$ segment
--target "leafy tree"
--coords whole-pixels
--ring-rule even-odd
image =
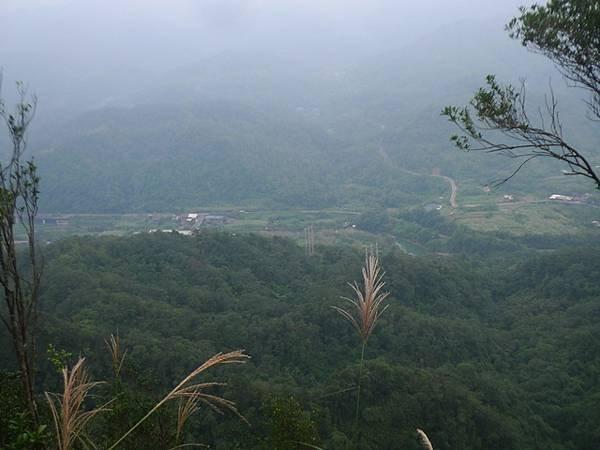
[[[373,233],[383,233],[389,230],[393,225],[393,221],[386,209],[382,208],[372,209],[364,212],[358,219],[357,224],[359,228]]]
[[[38,311],[38,302],[41,273],[35,234],[35,218],[38,210],[39,180],[33,160],[24,161],[23,156],[27,146],[26,133],[35,114],[36,97],[29,99],[25,88],[22,83],[17,83],[18,101],[14,112],[10,113],[5,110],[4,104],[0,98],[0,117],[5,121],[12,146],[9,161],[0,164],[0,281],[6,308],[0,312],[0,318],[8,331],[14,348],[28,410],[35,423],[38,415],[34,391],[34,362],[36,347],[35,335]],[[27,266],[24,265],[17,246],[17,234],[24,232],[26,236],[27,250]]]
[[[43,449],[47,448],[46,444],[50,436],[47,429],[47,425],[42,424],[35,426],[32,423],[32,417],[27,412],[27,406],[23,395],[20,377],[18,373],[0,372],[0,397],[2,401],[0,405],[0,448],[8,450],[28,450]]]
[[[509,177],[495,182],[500,185],[515,175],[528,162],[537,158],[549,158],[561,161],[569,168],[563,171],[566,175],[582,176],[592,180],[600,190],[600,176],[586,154],[565,140],[555,97],[553,91],[548,97],[544,106],[539,109],[539,121],[532,120],[526,100],[524,83],[520,89],[499,83],[493,75],[488,75],[486,86],[479,89],[470,102],[473,112],[469,106],[464,107],[448,106],[441,113],[457,125],[463,134],[451,136],[451,140],[462,150],[476,150],[499,154],[520,160],[517,168]],[[546,4],[520,8],[521,15],[510,20],[507,28],[512,38],[520,41],[525,47],[550,59],[571,84],[588,92],[588,115],[594,120],[600,119],[600,0],[551,0]],[[508,139],[501,142],[496,140],[496,131]]]
[[[314,448],[319,443],[319,439],[317,430],[309,415],[304,412],[298,400],[293,397],[287,398],[277,398],[273,400],[270,410],[268,413],[270,429],[269,441],[269,448],[275,450],[280,450],[305,449],[311,446]]]

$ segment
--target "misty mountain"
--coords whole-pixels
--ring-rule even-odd
[[[94,209],[104,211],[151,210],[220,203],[253,202],[262,198],[295,195],[301,196],[326,192],[327,174],[324,167],[335,165],[325,149],[336,146],[332,139],[320,130],[298,121],[287,120],[223,103],[210,102],[201,106],[160,105],[142,106],[126,109],[104,109],[85,115],[70,123],[49,149],[39,154],[38,159],[41,173],[45,174],[44,200],[49,209],[74,211]],[[298,166],[315,176],[305,177],[297,171]],[[278,194],[278,185],[288,187]]]
[[[85,0],[3,0],[0,18],[0,67],[4,68],[7,82],[16,79],[27,81],[43,100],[48,111],[92,108],[120,101],[129,94],[142,92],[155,87],[157,80],[175,70],[227,52],[277,54],[288,55],[305,63],[318,61],[327,63],[362,59],[366,55],[398,48],[408,42],[458,18],[467,19],[496,18],[498,23],[506,22],[524,0],[459,0],[449,3],[444,0],[405,3],[392,0],[374,0],[367,2],[360,0],[309,0],[286,2],[275,0],[174,0],[167,3],[157,0]]]
[[[256,204],[283,207],[323,207],[377,203],[395,206],[409,198],[428,198],[446,189],[443,182],[426,176],[436,168],[460,180],[482,185],[493,179],[510,174],[516,163],[510,160],[460,154],[447,141],[453,130],[438,113],[447,104],[464,104],[489,72],[498,74],[500,79],[516,82],[524,75],[533,104],[543,103],[550,65],[510,40],[502,29],[487,22],[460,22],[393,51],[346,65],[304,64],[291,56],[228,52],[171,72],[151,89],[122,99],[120,106],[100,108],[51,127],[45,127],[35,141],[43,180],[43,209],[54,211],[146,211],[176,209],[215,204]],[[578,93],[560,84],[554,89],[568,112],[567,121],[583,145],[599,134],[588,124],[571,118],[584,116]],[[516,179],[517,188],[534,192],[542,182],[530,179]],[[560,167],[532,163],[532,175],[539,176],[549,168],[560,175]]]

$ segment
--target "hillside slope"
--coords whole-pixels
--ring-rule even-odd
[[[254,359],[243,371],[230,374],[228,392],[253,424],[251,429],[237,427],[235,418],[217,421],[200,417],[196,438],[220,448],[262,448],[260,442],[271,430],[262,406],[278,397],[294,395],[311,414],[325,448],[336,448],[352,435],[354,396],[347,390],[357,375],[357,339],[350,326],[329,307],[349,292],[345,282],[359,276],[361,253],[338,247],[320,247],[316,257],[308,258],[290,240],[208,233],[195,238],[172,235],[143,235],[131,238],[74,238],[54,245],[48,259],[43,300],[44,318],[43,340],[76,354],[85,353],[98,378],[110,376],[103,338],[118,330],[129,352],[130,363],[155,380],[151,392],[163,390],[201,360],[218,351],[245,348]],[[417,448],[413,435],[415,427],[426,427],[437,449],[493,449],[538,448],[562,450],[593,450],[597,442],[598,379],[600,375],[599,330],[598,248],[562,251],[515,264],[509,260],[475,265],[456,257],[412,257],[395,253],[382,257],[391,304],[368,345],[364,396],[364,449]],[[52,386],[56,376],[50,368],[42,374],[41,382]]]
[[[459,181],[479,185],[509,174],[517,162],[504,158],[458,153],[447,140],[453,130],[439,113],[444,105],[465,103],[488,73],[497,73],[501,79],[518,83],[519,77],[527,77],[532,105],[543,103],[548,80],[553,77],[567,136],[589,150],[593,163],[599,131],[584,119],[578,91],[566,89],[553,67],[508,39],[503,30],[492,28],[486,23],[460,23],[438,31],[427,38],[399,46],[399,50],[351,64],[310,65],[284,57],[227,53],[175,71],[148,91],[120,99],[121,106],[91,111],[69,121],[36,129],[35,147],[42,177],[43,210],[65,212],[118,212],[172,210],[214,204],[276,205],[286,207],[324,207],[379,204],[394,205],[434,198],[445,189],[443,181],[411,176],[407,170],[428,175],[435,168]],[[560,174],[562,166],[555,161],[530,164],[531,177],[517,177],[511,184],[521,192],[548,192],[541,179]],[[573,188],[587,189],[584,180]],[[387,154],[394,164],[381,157]]]

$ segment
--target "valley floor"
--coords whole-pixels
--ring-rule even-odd
[[[208,229],[221,229],[236,233],[252,232],[268,236],[283,236],[292,238],[300,245],[305,246],[308,230],[312,229],[315,241],[320,244],[348,244],[353,246],[386,245],[397,245],[409,253],[423,253],[423,249],[414,246],[415,224],[403,218],[407,211],[424,211],[431,214],[439,214],[444,220],[481,232],[502,232],[517,236],[538,235],[568,235],[584,232],[600,236],[600,203],[579,201],[561,202],[531,195],[521,197],[493,192],[483,192],[479,194],[463,194],[460,205],[456,204],[456,188],[452,188],[452,197],[443,196],[419,206],[354,210],[346,209],[260,209],[229,206],[191,209],[182,213],[80,214],[40,214],[38,228],[41,240],[50,243],[70,236],[81,235],[112,235],[123,236],[141,233],[176,231],[185,234]],[[456,207],[450,207],[449,203],[454,203]]]

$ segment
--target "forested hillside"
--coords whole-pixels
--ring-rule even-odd
[[[490,72],[516,82],[525,77],[533,105],[543,103],[549,81],[560,76],[547,63],[524,51],[500,29],[485,22],[465,22],[446,27],[420,40],[396,43],[398,50],[356,61],[303,64],[286,55],[267,58],[258,54],[225,53],[173,71],[148,89],[115,99],[114,106],[43,120],[32,144],[47,187],[42,192],[41,209],[52,212],[139,212],[170,211],[207,205],[259,205],[263,207],[308,207],[363,206],[375,203],[390,206],[433,199],[446,188],[443,180],[428,177],[434,169],[457,179],[459,183],[479,188],[493,180],[510,174],[516,164],[515,160],[460,154],[447,143],[451,127],[440,114],[443,105],[465,101]],[[598,156],[591,144],[599,136],[591,122],[575,120],[584,108],[578,93],[556,81],[553,85],[561,103],[567,136],[588,149],[594,162]],[[538,193],[544,195],[559,187],[560,167],[550,162],[538,161],[530,166],[530,177],[516,177],[510,186],[522,193]],[[586,189],[585,183],[571,183],[569,191]]]
[[[213,102],[202,106],[156,105],[125,109],[101,110],[71,123],[54,147],[39,156],[40,169],[45,174],[48,187],[44,196],[47,207],[60,211],[115,211],[119,212],[169,210],[206,204],[253,203],[260,199],[273,202],[287,202],[303,206],[333,202],[327,195],[336,173],[334,157],[327,151],[337,143],[321,130],[299,120],[291,120],[229,104]]]
[[[129,426],[144,408],[200,362],[217,352],[243,348],[253,357],[248,364],[218,373],[228,384],[225,391],[251,423],[249,427],[233,415],[221,417],[205,410],[190,418],[192,439],[222,449],[297,448],[294,439],[332,449],[342,448],[353,438],[354,392],[359,352],[356,334],[330,306],[341,304],[340,296],[351,294],[345,283],[359,277],[363,254],[347,247],[319,247],[316,255],[310,258],[290,240],[209,232],[193,237],[165,234],[143,235],[127,238],[73,238],[49,246],[43,294],[42,342],[76,355],[85,354],[95,379],[110,379],[110,358],[103,339],[118,331],[127,350],[125,383],[145,392],[120,403],[119,424]],[[367,351],[361,431],[362,449],[418,449],[413,429],[425,428],[437,449],[520,449],[593,450],[598,442],[600,355],[599,248],[594,246],[536,255],[520,260],[508,258],[475,262],[464,256],[414,257],[385,249],[382,259],[391,305],[373,334]],[[156,417],[124,448],[153,449],[169,419],[167,413]],[[94,436],[99,444],[110,437],[109,421],[116,417],[108,413],[95,418]],[[38,380],[45,386],[58,390],[58,376],[47,361]],[[2,338],[2,361],[8,361],[9,342]],[[100,389],[101,397],[110,397],[110,391]]]

